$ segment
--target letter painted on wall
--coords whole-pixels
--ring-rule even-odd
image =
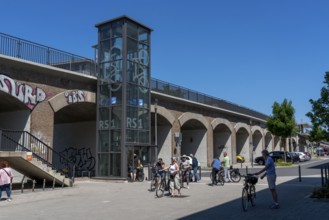
[[[86,100],[86,96],[85,91],[79,90],[69,90],[71,91],[66,91],[64,94],[67,100],[67,103],[70,104],[81,102],[85,102]]]
[[[16,81],[8,76],[1,74],[0,75],[0,91],[4,92],[14,97],[25,104],[29,109],[33,110],[35,106],[39,103],[44,101],[47,97],[46,93],[41,89],[37,87],[34,88],[27,84],[21,83]]]

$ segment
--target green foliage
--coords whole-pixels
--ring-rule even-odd
[[[310,197],[315,198],[329,198],[329,184],[325,185],[324,187],[320,188],[314,188],[312,194],[312,196]]]
[[[275,135],[278,136],[285,138],[289,137],[294,134],[296,133],[296,124],[294,116],[295,112],[295,110],[293,106],[292,107],[292,102],[287,100],[288,99],[284,99],[284,101],[280,104],[277,102],[274,103],[272,107],[273,108],[272,113],[272,115],[268,118],[267,123],[267,127],[270,132]]]
[[[285,162],[281,159],[278,159],[275,164],[277,166],[291,166],[294,165],[290,162]]]
[[[329,72],[325,73],[324,87],[322,87],[320,94],[320,98],[316,100],[311,99],[309,100],[312,106],[312,110],[306,114],[311,120],[311,121],[313,125],[313,130],[311,133],[311,140],[317,142],[321,141],[322,140],[329,140],[329,86]]]

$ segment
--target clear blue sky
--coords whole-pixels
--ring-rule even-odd
[[[97,31],[94,24],[125,14],[153,28],[152,39],[152,76],[157,78],[233,102],[267,114],[271,114],[273,101],[283,102],[284,97],[292,101],[295,108],[297,122],[310,121],[305,115],[310,109],[309,99],[319,97],[325,71],[329,71],[329,1],[325,0],[180,0],[95,0],[91,1],[61,0],[52,1],[40,0],[1,0],[0,32],[9,34],[83,56],[93,58],[93,52],[91,46],[97,43]]]

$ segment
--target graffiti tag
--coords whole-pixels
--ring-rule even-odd
[[[66,148],[64,151],[60,152],[60,155],[64,157],[69,159],[71,161],[76,165],[76,169],[86,171],[92,171],[94,170],[96,161],[91,152],[91,149],[89,148],[85,149],[87,148],[76,149],[78,148],[69,147],[71,148]]]
[[[25,104],[28,108],[32,110],[38,103],[44,101],[46,98],[46,94],[42,89],[38,88],[33,88],[29,85],[22,83],[20,83],[14,80],[8,76],[1,74],[0,75],[0,91],[4,92],[11,95],[12,96]]]
[[[67,103],[70,104],[81,102],[84,102],[85,100],[85,96],[84,91],[79,90],[76,90],[72,91],[66,91],[64,94],[67,100]]]

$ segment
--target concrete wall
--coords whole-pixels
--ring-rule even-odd
[[[255,132],[253,135],[253,140],[254,154],[254,158],[260,156],[261,156],[261,152],[263,149],[263,137],[259,132]]]
[[[171,126],[159,126],[158,129],[158,147],[159,145],[158,152],[158,157],[161,157],[166,164],[170,162],[170,159],[172,155],[172,145],[171,147],[172,139],[173,135],[172,134]]]
[[[248,162],[249,162],[249,135],[247,133],[239,132],[236,135],[236,150],[237,148],[236,154],[245,157],[245,161]]]
[[[30,111],[28,110],[24,111],[16,111],[0,113],[0,128],[5,129],[11,130],[26,131],[30,132]]]
[[[202,167],[207,166],[207,138],[206,131],[205,129],[202,129],[198,130],[184,130],[182,131],[182,135],[183,139],[181,147],[181,155],[188,155],[192,153],[192,154],[196,156]]]
[[[214,157],[219,157],[222,161],[223,157],[223,153],[226,152],[227,152],[230,157],[232,156],[231,153],[232,146],[231,145],[231,133],[229,132],[214,132],[213,139],[214,137]]]

